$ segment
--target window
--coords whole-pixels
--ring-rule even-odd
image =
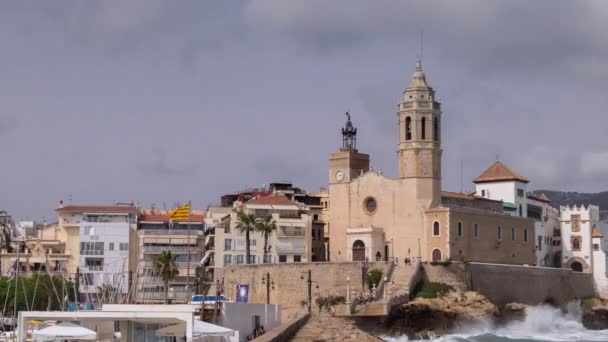
[[[314,214],[313,217],[313,221],[318,221],[319,217],[318,214]]]
[[[287,260],[287,256],[285,255],[279,255],[279,263],[285,263]]]
[[[571,215],[571,228],[572,232],[579,232],[580,230],[580,215]]]
[[[246,256],[242,255],[236,255],[236,264],[244,264],[244,259],[245,259],[244,257]]]
[[[479,229],[478,224],[475,223],[474,226],[474,239],[478,239],[479,237]]]
[[[405,121],[405,135],[406,140],[411,140],[412,138],[411,122],[411,118],[408,116]]]
[[[115,243],[111,242],[109,244],[109,251],[113,251],[114,249],[114,244]]]
[[[426,118],[423,117],[421,120],[421,138],[422,140],[426,140]]]
[[[249,258],[249,264],[255,264],[256,262],[256,256],[254,255],[250,255]]]
[[[232,264],[232,255],[228,254],[227,254],[225,255],[224,256],[224,266],[227,266]]]
[[[539,236],[538,239],[538,244],[537,248],[540,252],[542,249],[542,245],[543,239],[542,241],[542,236]]]
[[[528,229],[524,229],[524,242],[528,242]]]
[[[263,257],[264,263],[273,263],[273,256],[271,255],[266,255]]]
[[[81,252],[80,250],[81,255],[104,255],[104,242],[82,242],[81,241],[80,246]]]
[[[435,221],[433,224],[433,236],[440,236],[440,226],[439,222]]]
[[[434,139],[435,141],[439,141],[440,140],[439,133],[439,124],[438,119],[436,116],[433,120]]]
[[[571,240],[572,250],[575,251],[580,251],[581,249],[581,242],[580,237],[572,237]]]
[[[502,228],[503,227],[499,226],[497,228],[497,240],[500,241],[502,240]]]
[[[224,250],[227,251],[232,250],[232,239],[225,239],[224,242]]]
[[[297,263],[301,262],[301,256],[299,255],[294,255],[293,258],[293,262],[299,262]]]
[[[481,190],[481,196],[484,197],[486,196],[486,190]]]
[[[375,199],[373,197],[369,197],[364,200],[364,207],[368,214],[372,214],[376,211],[377,207],[377,203]]]
[[[85,226],[84,229],[84,235],[88,236],[95,235],[95,227],[91,226]]]
[[[119,243],[119,250],[122,251],[128,251],[129,247],[128,248],[128,243]]]
[[[599,244],[593,244],[593,250],[595,251],[599,251]]]
[[[524,190],[522,189],[517,189],[517,196],[520,197],[524,197]]]
[[[516,239],[516,228],[513,227],[511,233],[511,237],[512,241],[515,241]]]
[[[457,231],[458,238],[462,238],[463,236],[463,226],[462,222],[458,222],[458,226]]]

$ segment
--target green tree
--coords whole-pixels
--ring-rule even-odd
[[[164,284],[164,303],[167,304],[168,302],[168,298],[169,284],[179,273],[177,265],[175,261],[176,256],[175,256],[169,251],[162,251],[160,255],[155,259],[153,268],[155,273],[160,276]]]
[[[236,211],[237,215],[237,219],[235,228],[241,233],[245,233],[246,247],[246,264],[250,264],[250,233],[256,230],[258,221],[257,217],[253,214],[248,214],[244,212],[239,210],[240,211]]]
[[[383,275],[382,271],[377,269],[373,269],[368,273],[367,278],[367,283],[368,287],[370,290],[375,287],[376,289],[382,279],[382,275]]]
[[[277,225],[275,220],[270,215],[257,220],[256,230],[263,234],[264,241],[263,258],[263,262],[266,262],[267,256],[269,251],[268,244],[268,240],[273,231],[277,229]]]

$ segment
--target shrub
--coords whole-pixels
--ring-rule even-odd
[[[381,270],[376,269],[372,269],[367,275],[367,284],[369,289],[371,290],[374,286],[377,288],[379,284],[382,279],[383,274]]]
[[[414,289],[413,296],[417,298],[435,298],[440,297],[452,290],[453,290],[453,287],[444,283],[430,282],[419,281],[416,285]]]
[[[324,308],[328,311],[330,311],[331,307],[335,305],[341,304],[345,304],[346,300],[344,296],[332,296],[330,295],[326,297],[319,296],[316,300],[316,303],[319,308],[319,313]]]

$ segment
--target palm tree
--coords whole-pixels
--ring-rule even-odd
[[[169,284],[179,273],[175,260],[176,256],[172,255],[171,251],[162,251],[160,255],[155,259],[154,264],[154,272],[162,278],[164,285],[165,290],[164,297],[164,304],[168,304],[168,298]]]
[[[263,262],[267,262],[267,255],[269,251],[268,242],[269,237],[273,231],[277,229],[277,225],[275,220],[269,215],[258,220],[256,230],[263,234],[264,242],[264,258]]]
[[[246,247],[246,264],[250,264],[250,233],[256,230],[258,221],[257,217],[253,214],[248,214],[240,210],[236,211],[237,215],[237,219],[235,228],[240,232],[245,233]]]

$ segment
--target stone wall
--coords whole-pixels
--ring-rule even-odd
[[[518,302],[532,305],[545,302],[551,302],[558,305],[563,305],[575,299],[595,296],[594,282],[591,274],[575,272],[565,269],[490,264],[474,263],[468,265],[471,280],[470,289],[482,294],[495,304],[502,305],[512,302]]]
[[[463,263],[453,262],[446,265],[432,265],[427,263],[423,264],[425,281],[445,283],[461,290],[472,290],[482,294],[495,304],[502,305],[512,302],[518,302],[532,305],[549,301],[561,305],[578,298],[582,298],[596,296],[592,274],[575,272],[565,269],[495,264],[473,263]]]
[[[225,297],[235,300],[236,284],[249,284],[249,303],[266,303],[266,286],[262,280],[269,272],[271,281],[274,282],[274,288],[270,292],[270,303],[278,303],[284,308],[300,306],[300,302],[307,298],[307,271],[312,270],[312,280],[316,282],[312,286],[313,309],[316,297],[329,295],[346,296],[347,277],[350,278],[350,284],[351,290],[360,291],[364,284],[364,274],[373,269],[380,269],[385,275],[390,263],[382,262],[346,262],[344,263],[300,263],[278,264],[265,264],[230,266],[223,269],[223,273],[215,275],[216,279],[224,279]]]
[[[467,291],[467,279],[466,264],[462,263],[453,262],[448,264],[441,264],[433,265],[429,263],[424,263],[422,267],[424,271],[423,276],[424,281],[429,282],[435,282],[447,284],[459,290],[463,291]]]

